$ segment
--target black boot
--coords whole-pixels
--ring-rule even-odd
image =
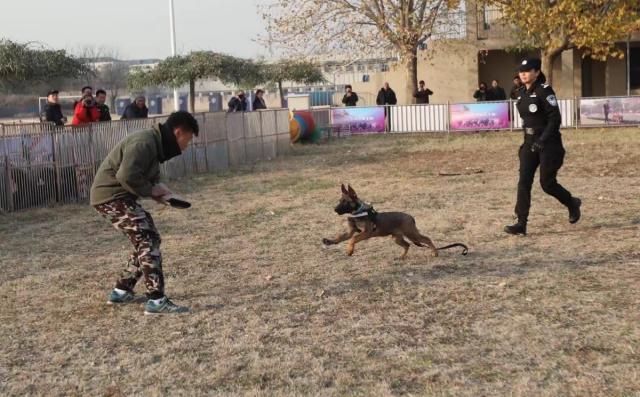
[[[581,212],[580,208],[582,203],[580,199],[576,197],[572,198],[572,204],[568,207],[569,211],[569,221],[572,225],[578,222],[581,216]]]
[[[528,222],[520,220],[519,219],[517,223],[513,225],[505,226],[504,231],[509,234],[516,235],[526,235],[526,227],[527,223]]]

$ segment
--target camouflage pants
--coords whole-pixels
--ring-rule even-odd
[[[136,283],[143,276],[149,299],[158,299],[164,296],[164,279],[162,269],[162,258],[160,250],[161,238],[157,231],[152,218],[134,199],[122,199],[95,206],[96,210],[104,217],[110,221],[115,228],[123,232],[129,239],[133,246],[133,250],[128,261],[127,266],[116,283],[116,288],[132,292]]]

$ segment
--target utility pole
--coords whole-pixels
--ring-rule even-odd
[[[169,0],[170,12],[170,21],[171,43],[171,52],[172,56],[176,56],[176,46],[175,25],[174,4],[174,0]],[[178,91],[175,87],[173,92],[174,102],[174,111],[179,111],[179,100]]]

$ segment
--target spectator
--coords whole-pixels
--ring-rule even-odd
[[[262,89],[258,89],[255,94],[255,98],[253,102],[253,110],[258,110],[267,109],[267,107],[263,97],[264,96],[264,92]]]
[[[99,121],[111,121],[110,109],[106,104],[106,91],[100,89],[96,91],[96,100],[97,108],[100,114]]]
[[[518,99],[519,93],[518,93],[521,87],[522,87],[522,83],[519,77],[520,76],[515,76],[513,80],[513,85],[510,92],[510,99],[514,100]]]
[[[492,80],[492,86],[487,92],[487,100],[490,101],[501,101],[506,100],[506,95],[505,91],[501,86],[500,88],[498,80],[493,79],[495,80]]]
[[[134,101],[134,102],[130,104],[126,107],[121,119],[135,119],[148,118],[148,109],[146,106],[146,100],[144,96],[137,96]]]
[[[77,126],[99,121],[100,117],[100,113],[97,108],[95,100],[91,94],[86,94],[77,104],[74,111],[74,116],[71,124]]]
[[[92,87],[90,86],[83,86],[81,90],[81,98],[83,98],[87,95],[93,95]],[[74,100],[73,104],[74,110],[80,102],[81,101]]]
[[[356,93],[352,91],[352,86],[350,85],[346,85],[345,88],[346,92],[342,100],[342,103],[349,107],[352,106],[356,106],[357,103],[359,99],[357,94]]]
[[[481,82],[479,85],[479,89],[475,91],[474,95],[473,96],[477,101],[478,102],[486,101],[487,99],[487,86],[485,82]]]
[[[378,93],[376,101],[377,105],[397,105],[397,98],[395,93],[390,87],[388,82],[384,82],[384,87]]]
[[[418,91],[413,94],[414,98],[416,98],[416,103],[419,104],[429,104],[429,96],[434,94],[433,93],[430,89],[426,88],[425,87],[425,83],[422,79],[419,83],[419,87]]]
[[[62,112],[61,107],[59,103],[59,91],[55,90],[52,90],[47,93],[47,104],[45,105],[42,119],[47,122],[53,122],[56,126],[60,126],[64,125],[67,121]]]
[[[236,96],[232,97],[228,104],[228,112],[246,112],[248,107],[247,98],[246,100],[244,91],[240,90]]]

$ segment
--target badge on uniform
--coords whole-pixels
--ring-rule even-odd
[[[529,106],[529,110],[532,114],[533,113],[537,112],[538,108],[536,104],[530,104]]]
[[[557,100],[555,96],[556,95],[549,95],[546,99],[553,107],[558,106]]]

